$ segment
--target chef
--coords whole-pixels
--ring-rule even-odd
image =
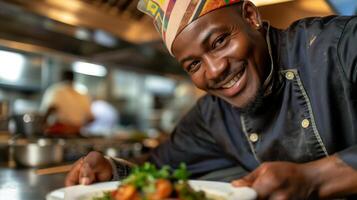
[[[330,16],[322,18],[307,18],[295,22],[285,30],[279,30],[262,21],[257,8],[250,1],[236,0],[141,0],[138,6],[140,10],[153,17],[154,23],[171,55],[179,62],[197,87],[206,91],[207,95],[201,98],[193,109],[182,119],[173,132],[170,140],[160,146],[151,153],[149,160],[159,167],[166,164],[176,167],[184,161],[195,179],[205,174],[226,169],[236,169],[236,173],[220,178],[232,181],[233,186],[249,186],[256,190],[260,199],[320,199],[346,197],[357,194],[357,24],[357,17]],[[105,159],[100,153],[92,152],[76,164],[67,177],[66,184],[71,185],[79,183],[88,184],[97,181],[105,181],[126,176],[131,165],[113,158]]]

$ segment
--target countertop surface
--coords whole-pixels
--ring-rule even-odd
[[[36,169],[32,168],[12,168],[8,167],[9,151],[8,142],[8,138],[0,134],[0,200],[44,200],[47,194],[54,190],[64,187],[64,182],[66,174],[64,173],[48,175],[36,175]],[[141,145],[139,150],[136,149],[137,145],[135,144],[127,144],[123,143],[123,140],[108,139],[102,138],[81,138],[77,139],[66,139],[66,148],[65,163],[60,164],[67,164],[76,160],[80,157],[87,154],[89,151],[94,150],[105,152],[110,146],[110,150],[116,149],[120,149],[120,151],[113,151],[111,156],[119,156],[125,158],[138,154],[141,150]]]
[[[64,187],[65,173],[48,175],[36,175],[35,169],[15,169],[0,167],[0,200],[44,200],[47,194],[52,191],[60,188]]]

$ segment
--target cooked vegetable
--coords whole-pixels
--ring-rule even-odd
[[[128,184],[120,187],[115,191],[111,194],[114,199],[127,200],[129,200],[138,199],[138,196],[136,187],[132,185]]]
[[[156,187],[154,192],[150,193],[148,193],[148,199],[156,200],[168,198],[171,196],[173,189],[173,187],[170,181],[166,179],[158,179],[155,183],[155,187]]]
[[[191,200],[208,200],[205,195],[203,191],[196,191],[191,188],[187,181],[189,177],[189,173],[188,172],[185,164],[180,164],[179,168],[173,171],[168,166],[158,169],[153,165],[149,163],[146,163],[142,166],[133,168],[130,175],[125,179],[122,182],[118,189],[110,193],[104,193],[104,197],[95,198],[92,200],[162,200],[166,199]]]

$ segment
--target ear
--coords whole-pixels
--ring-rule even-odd
[[[242,18],[245,19],[248,24],[251,25],[252,28],[255,29],[259,30],[261,28],[262,24],[260,14],[257,7],[251,2],[249,1],[244,1],[242,7]]]

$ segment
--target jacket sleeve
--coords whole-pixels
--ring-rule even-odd
[[[151,153],[150,161],[160,167],[164,165],[169,165],[173,168],[177,168],[181,162],[186,164],[193,178],[196,178],[208,172],[229,167],[233,165],[233,161],[223,157],[219,147],[213,138],[202,116],[203,112],[199,104],[205,99],[200,99],[196,106],[188,112],[187,116],[184,116],[174,130],[169,140],[162,144]],[[204,115],[208,114],[210,111],[204,110]]]
[[[346,77],[349,82],[351,98],[353,99],[354,104],[351,108],[350,112],[357,116],[357,16],[354,16],[349,20],[344,29],[339,42],[338,50],[338,54],[340,61],[340,63],[346,75]],[[346,163],[352,167],[357,170],[357,144],[338,153],[339,157]],[[356,127],[354,130],[355,138],[357,138],[357,132]],[[357,128],[357,122],[355,122],[356,126]]]
[[[345,73],[348,80],[354,84],[357,84],[357,16],[354,16],[349,20],[345,26],[340,39],[338,46],[338,54],[341,65]]]
[[[337,155],[346,163],[350,166],[357,170],[357,145],[355,145],[338,153]]]

